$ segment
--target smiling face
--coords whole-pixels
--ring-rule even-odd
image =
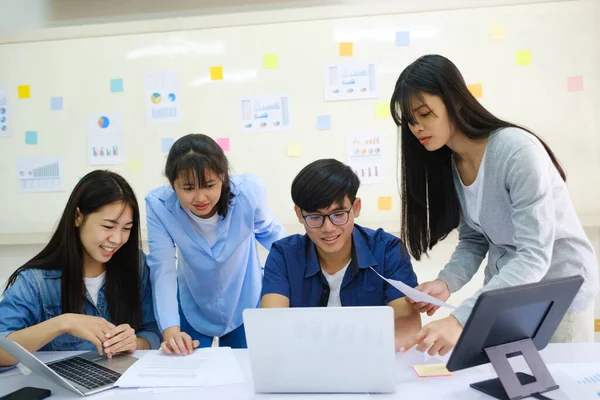
[[[416,123],[416,125],[408,124],[412,133],[428,151],[433,151],[437,150],[451,142],[455,134],[455,130],[448,115],[447,109],[442,99],[438,96],[423,93],[422,96],[413,96],[411,103],[411,107]]]
[[[217,211],[217,205],[221,197],[223,181],[212,171],[206,168],[205,173],[205,185],[199,188],[198,179],[189,179],[184,173],[173,182],[173,187],[177,195],[182,206],[191,211],[192,213],[201,218],[211,218]]]
[[[75,226],[79,228],[79,233],[84,252],[84,264],[97,263],[102,264],[106,264],[112,257],[129,239],[130,233],[133,226],[133,210],[129,205],[121,201],[118,201],[102,207],[95,212],[91,213],[84,217],[78,210],[76,219]]]
[[[327,208],[317,210],[317,212],[306,212],[295,205],[295,211],[297,215],[299,222],[303,224],[307,235],[316,246],[320,255],[330,255],[342,252],[351,252],[352,244],[352,234],[354,226],[354,219],[360,215],[361,201],[358,197],[353,204],[346,195],[342,204],[334,204]],[[310,225],[314,226],[319,225],[321,219],[323,223],[320,227],[311,227]],[[331,220],[332,218],[336,223],[335,225]]]

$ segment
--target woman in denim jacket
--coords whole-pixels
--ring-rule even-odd
[[[12,274],[8,282],[0,307],[0,334],[18,343],[29,351],[94,350],[109,357],[118,353],[159,347],[161,339],[153,312],[152,296],[145,256],[139,249],[139,209],[133,190],[121,176],[113,172],[96,170],[81,179],[72,192],[57,228],[47,246],[36,256]],[[13,365],[15,360],[0,349],[0,367]]]

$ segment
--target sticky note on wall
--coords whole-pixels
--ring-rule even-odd
[[[210,76],[211,80],[223,80],[223,67],[221,66],[214,66],[210,68]]]
[[[378,210],[383,211],[387,211],[392,210],[392,197],[390,196],[382,196],[378,198]]]
[[[506,36],[505,26],[504,25],[496,24],[497,25],[492,25],[490,28],[490,39],[493,40],[505,40]]]
[[[217,138],[216,143],[221,147],[224,152],[229,152],[230,150],[230,138]]]
[[[568,78],[567,89],[570,92],[577,91],[581,91],[584,89],[583,86],[583,77],[581,76],[573,76]]]
[[[410,35],[409,31],[398,31],[400,32],[396,32],[396,36],[395,45],[398,46],[409,46],[410,42]]]
[[[391,115],[390,104],[386,103],[380,103],[376,104],[376,118],[384,118],[391,117]]]
[[[531,65],[531,51],[527,50],[521,50],[516,52],[516,65],[519,66],[526,66]]]
[[[274,69],[278,68],[278,55],[276,54],[265,54],[264,57],[264,68],[267,69]]]
[[[320,115],[322,116],[317,116],[317,129],[320,130],[327,130],[331,129],[331,116],[329,115]]]
[[[25,143],[28,145],[37,145],[38,143],[38,135],[37,131],[26,131],[25,134]]]
[[[299,142],[289,142],[287,146],[287,153],[286,153],[288,157],[301,157],[302,155],[302,144]]]
[[[131,159],[127,161],[128,168],[129,170],[134,173],[138,173],[142,171],[142,161],[139,159]]]
[[[472,84],[468,85],[468,88],[471,93],[475,98],[479,98],[483,97],[483,91],[482,84],[478,83],[479,84]]]
[[[174,139],[172,138],[162,138],[161,141],[161,148],[162,152],[164,152],[168,153],[174,143]]]
[[[52,111],[56,111],[64,109],[63,108],[63,98],[61,97],[51,97],[50,102],[50,108]]]
[[[353,54],[353,43],[351,42],[340,42],[339,45],[339,55],[342,56],[352,56]]]
[[[29,98],[31,97],[30,90],[30,86],[28,85],[19,85],[17,89],[18,91],[18,98],[23,99]]]
[[[113,93],[123,92],[124,91],[123,84],[123,79],[119,78],[115,78],[117,79],[111,79],[110,82],[110,91]]]

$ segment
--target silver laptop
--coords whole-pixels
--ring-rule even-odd
[[[256,393],[390,393],[396,390],[396,368],[394,338],[394,314],[391,306],[375,307],[293,308],[269,309],[245,309],[243,316],[254,385]]]
[[[92,351],[48,363],[44,363],[17,343],[0,335],[0,348],[6,351],[14,358],[35,373],[43,376],[64,388],[83,396],[94,394],[112,388],[120,376],[132,365],[136,362],[137,358],[123,354],[119,354],[109,359],[104,356],[99,356],[97,351]]]

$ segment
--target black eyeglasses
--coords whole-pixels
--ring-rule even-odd
[[[302,218],[303,218],[307,226],[311,228],[319,228],[323,226],[326,216],[330,221],[334,225],[338,226],[345,225],[349,219],[349,215],[353,208],[353,205],[349,210],[337,211],[333,213],[327,214],[310,214],[306,215],[302,214]]]

